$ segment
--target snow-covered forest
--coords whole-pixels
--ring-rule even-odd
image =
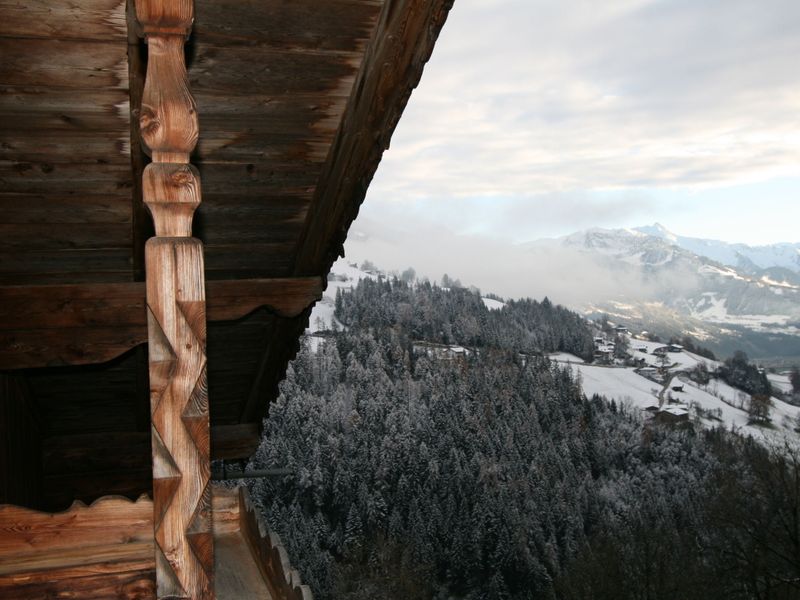
[[[339,292],[335,305],[336,330],[304,343],[266,420],[264,438],[251,467],[287,467],[293,475],[250,482],[253,494],[319,599],[523,599],[784,599],[800,597],[800,455],[791,447],[776,448],[718,429],[661,426],[644,422],[639,412],[596,397],[587,399],[569,369],[540,354],[559,351],[592,357],[592,332],[584,319],[547,301],[512,301],[492,311],[475,291],[399,281],[363,279],[352,292]],[[426,344],[463,344],[465,352],[432,352]]]

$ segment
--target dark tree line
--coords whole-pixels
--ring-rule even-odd
[[[396,328],[413,339],[438,343],[503,349],[529,354],[565,351],[591,361],[593,354],[593,342],[591,333],[584,319],[575,313],[546,299],[541,302],[528,299],[508,301],[503,308],[489,311],[478,292],[462,288],[442,288],[427,282],[415,284],[399,279],[364,279],[350,292],[339,292],[336,299],[336,317],[343,324],[373,329]]]
[[[599,398],[586,399],[571,374],[539,356],[522,360],[514,344],[485,347],[479,355],[450,361],[414,355],[408,331],[424,332],[422,324],[396,322],[382,295],[396,293],[409,300],[412,287],[382,283],[347,308],[348,331],[335,333],[315,349],[305,345],[291,366],[265,426],[264,439],[254,459],[254,467],[288,467],[294,475],[257,481],[251,491],[319,599],[605,599],[658,600],[787,599],[800,597],[800,464],[790,448],[771,452],[754,442],[722,431],[700,432],[645,426],[637,416]],[[455,309],[463,304],[479,308],[469,292],[421,287],[423,296],[450,296],[448,315],[469,313]],[[370,315],[365,328],[354,315]]]
[[[723,364],[719,367],[717,374],[730,385],[738,388],[746,392],[752,396],[766,396],[767,398],[772,395],[772,387],[768,379],[765,371],[750,363],[746,354],[741,351],[736,351],[732,357],[725,360]]]

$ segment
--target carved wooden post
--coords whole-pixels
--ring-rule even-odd
[[[136,0],[136,15],[148,45],[148,65],[139,120],[143,139],[154,161],[145,168],[143,176],[143,198],[154,219],[156,236],[148,241],[145,248],[153,468],[154,520],[158,598],[213,599],[213,547],[211,529],[209,408],[207,399],[205,342],[206,336],[205,296],[202,242],[191,237],[193,214],[201,199],[199,177],[196,169],[187,163],[198,139],[198,126],[195,102],[189,90],[183,48],[193,22],[193,0]]]

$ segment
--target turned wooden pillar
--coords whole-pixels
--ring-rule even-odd
[[[198,124],[195,103],[189,89],[184,57],[184,43],[194,21],[192,0],[136,0],[136,16],[148,46],[148,64],[139,119],[142,138],[154,161],[143,170],[142,195],[155,223],[155,236],[146,242],[145,255],[148,317],[149,366],[153,465],[154,528],[158,598],[213,599],[213,548],[211,526],[209,412],[206,382],[206,327],[203,252],[201,241],[191,237],[193,214],[201,199],[198,171],[189,164],[189,156],[198,141]]]

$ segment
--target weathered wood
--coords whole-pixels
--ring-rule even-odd
[[[31,329],[83,328],[87,326],[146,325],[145,302],[145,287],[144,283],[131,282],[110,284],[79,284],[32,286],[0,286],[0,303],[5,309],[0,315],[0,330],[19,330],[21,325]],[[206,285],[208,321],[236,320],[260,307],[265,306],[281,316],[292,317],[297,315],[322,296],[322,281],[320,277],[225,280],[208,281]]]
[[[131,198],[131,210],[133,274],[134,281],[145,281],[144,249],[146,241],[154,235],[154,226],[144,202],[142,186],[143,173],[148,160],[143,148],[139,120],[145,83],[147,50],[144,41],[137,35],[138,25],[136,18],[134,0],[127,0],[126,13],[126,20],[128,28],[128,49],[130,128],[130,152],[133,183]]]
[[[88,194],[78,197],[67,195],[58,195],[7,193],[0,192],[0,212],[3,216],[3,224],[29,224],[40,223],[57,224],[69,229],[69,225],[92,224],[118,224],[130,222],[130,203],[128,199],[120,196],[96,195]]]
[[[7,37],[76,39],[105,41],[124,40],[127,34],[124,10],[124,2],[120,0],[83,0],[79,3],[55,3],[50,0],[27,0],[23,2],[16,0],[0,0],[0,14],[4,15],[0,23],[0,36]]]
[[[44,223],[35,223],[31,224],[0,224],[0,251],[26,250],[100,249],[129,245],[131,241],[131,235],[130,226],[125,223],[103,223],[79,224],[72,227],[65,227],[60,224]]]
[[[153,533],[153,502],[142,496],[136,502],[116,497],[104,497],[88,506],[78,502],[62,513],[43,513],[13,506],[0,506],[0,595],[4,598],[26,600],[31,598],[152,599],[156,593]],[[310,600],[310,594],[288,562],[287,555],[276,535],[270,532],[248,499],[246,491],[213,486],[210,490],[214,540],[222,550],[215,555],[215,566],[222,575],[215,583],[215,591],[221,600],[241,600],[253,598],[281,600]]]
[[[375,18],[382,4],[383,0],[327,0],[323,6],[316,0],[293,0],[287,3],[279,0],[196,0],[197,20],[194,31],[196,37],[206,43],[221,45],[251,45],[267,44],[275,48],[315,51],[348,52],[360,52],[372,32]]]
[[[73,364],[87,364],[103,362],[147,341],[145,287],[143,283],[130,283],[29,286],[0,286],[0,303],[5,309],[0,314],[0,369],[12,369]],[[322,279],[317,277],[258,280],[208,281],[207,286],[207,316],[210,321],[228,321],[238,319],[261,307],[267,307],[281,316],[295,317],[322,296]]]
[[[152,502],[142,497],[137,502],[115,497],[106,497],[88,506],[75,502],[69,510],[55,514],[43,513],[10,505],[0,506],[0,595],[4,598],[152,598],[154,586],[152,527]]]
[[[11,505],[0,505],[0,571],[8,572],[7,564],[12,560],[18,560],[23,551],[46,552],[62,551],[71,547],[146,542],[152,539],[152,504],[145,496],[134,502],[120,497],[108,497],[97,500],[89,507],[77,501],[68,511],[53,514],[41,512]]]
[[[202,242],[190,237],[193,213],[201,200],[198,172],[187,163],[199,137],[196,104],[189,89],[184,56],[184,36],[189,33],[194,16],[192,0],[136,0],[136,16],[148,45],[148,62],[139,115],[140,133],[154,161],[143,169],[142,197],[153,217],[156,235],[145,244],[149,364],[150,370],[155,554],[158,598],[190,598],[194,600],[214,599],[214,554],[211,522],[210,457],[210,424],[206,369],[206,306]]]
[[[312,600],[313,596],[309,587],[302,583],[299,573],[291,566],[288,555],[278,535],[271,530],[251,502],[246,488],[239,487],[240,530],[247,541],[252,551],[268,585],[273,598],[283,600]]]
[[[85,90],[92,90],[99,87],[108,88],[127,89],[128,81],[128,71],[124,45],[117,42],[104,42],[49,39],[13,39],[0,37],[0,53],[3,57],[0,73],[4,85],[25,86],[49,86]]]
[[[388,147],[393,132],[413,89],[418,83],[453,0],[397,0],[384,4],[377,32],[371,42],[354,85],[343,120],[344,126],[340,129],[320,178],[314,201],[315,210],[310,211],[305,229],[296,246],[294,274],[327,273],[335,260],[341,253],[348,229],[358,210],[384,151]]]

